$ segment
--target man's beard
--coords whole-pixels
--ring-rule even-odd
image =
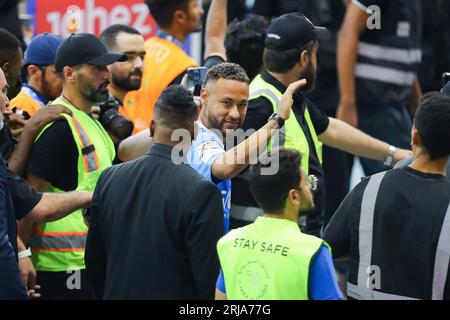
[[[309,63],[308,67],[305,73],[306,74],[303,74],[301,78],[303,78],[307,80],[307,85],[301,89],[303,93],[304,92],[309,92],[313,91],[315,86],[316,80],[316,71],[312,63]]]
[[[100,103],[105,101],[108,99],[109,93],[107,89],[108,84],[109,86],[109,81],[106,81],[99,86],[98,88],[94,88],[93,86],[89,84],[84,81],[80,81],[80,87],[79,85],[81,95],[87,100],[92,103]]]
[[[121,78],[114,75],[114,72],[112,75],[112,80],[111,80],[115,87],[119,88],[125,91],[128,91],[137,90],[140,88],[142,79],[142,72],[138,70],[137,70],[130,72],[128,76],[126,77]],[[140,78],[135,80],[131,79],[132,76],[139,76]]]

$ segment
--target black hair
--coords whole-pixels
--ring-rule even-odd
[[[276,72],[280,73],[287,72],[292,69],[295,64],[299,62],[301,53],[304,51],[310,53],[314,45],[314,41],[312,41],[300,48],[284,51],[280,51],[272,50],[265,48],[263,55],[263,61],[265,69],[272,72]]]
[[[172,23],[173,15],[177,10],[181,10],[187,12],[189,4],[189,0],[145,0],[145,2],[148,6],[152,16],[160,27],[169,27]]]
[[[233,63],[225,62],[216,65],[209,69],[207,73],[205,81],[205,85],[210,82],[214,82],[220,79],[233,80],[241,82],[249,83],[249,79],[244,69],[240,65]]]
[[[256,201],[265,213],[281,213],[284,209],[289,190],[299,188],[301,176],[301,155],[298,151],[289,149],[280,149],[266,155],[255,165],[252,165],[249,170],[249,181],[250,189]],[[276,174],[272,175],[268,175],[264,174],[263,169],[277,165],[274,156],[278,159],[279,168]]]
[[[414,125],[417,130],[421,140],[421,144],[432,160],[446,157],[450,155],[450,98],[444,94],[436,92],[425,94],[415,116]]]
[[[268,24],[266,20],[261,16],[253,15],[241,21],[235,20],[228,26],[226,37],[224,42],[228,61],[241,65],[245,70],[249,78],[252,79],[259,73],[263,63],[263,55],[265,44],[265,37],[267,32]]]
[[[155,105],[154,112],[155,119],[158,124],[174,129],[183,128],[186,124],[186,122],[190,121],[194,122],[195,120],[197,110],[195,102],[194,102],[192,93],[180,85],[173,85],[166,88],[159,97]]]
[[[18,58],[18,51],[21,46],[21,42],[14,35],[4,28],[0,28],[0,67],[7,62],[11,62],[11,59],[16,59],[16,55]]]
[[[139,35],[142,35],[139,31],[132,27],[127,25],[121,24],[114,24],[103,30],[103,31],[100,35],[100,39],[107,47],[110,50],[116,46],[116,39],[118,35],[118,34],[123,33]]]

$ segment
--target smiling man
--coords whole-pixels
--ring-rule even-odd
[[[92,34],[81,33],[72,35],[63,42],[57,51],[55,67],[63,82],[62,96],[52,103],[67,107],[72,113],[72,117],[65,115],[64,120],[53,122],[43,130],[33,145],[27,169],[27,179],[30,185],[43,192],[54,192],[78,190],[94,191],[97,180],[103,170],[111,165],[115,155],[114,145],[103,127],[91,117],[90,110],[93,105],[106,99],[111,76],[107,66],[117,61],[126,61],[126,55],[109,53],[103,43]],[[81,211],[78,211],[63,219],[56,222],[44,223],[35,226],[28,220],[21,221],[19,229],[22,240],[29,243],[33,253],[32,260],[37,271],[37,280],[42,286],[42,299],[88,299],[93,297],[92,291],[84,276],[84,255],[87,230]],[[71,291],[67,284],[71,274],[66,271],[72,268],[81,269],[81,286]]]

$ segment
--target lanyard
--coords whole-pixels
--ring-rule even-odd
[[[165,39],[174,43],[181,48],[184,49],[184,44],[179,40],[172,36],[165,33],[160,30],[159,32],[158,30],[157,36],[158,38]]]
[[[45,107],[46,104],[41,97],[38,96],[35,91],[33,91],[30,87],[23,85],[21,90],[27,95],[37,102],[42,106],[40,107]]]

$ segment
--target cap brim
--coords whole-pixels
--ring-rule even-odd
[[[109,53],[105,53],[105,54],[101,56],[86,62],[87,63],[92,65],[101,66],[109,65],[119,61],[120,62],[126,61],[128,59],[127,55],[123,54]]]
[[[331,38],[331,34],[329,30],[327,28],[323,27],[314,27],[314,33],[317,41],[318,40],[328,40]]]

